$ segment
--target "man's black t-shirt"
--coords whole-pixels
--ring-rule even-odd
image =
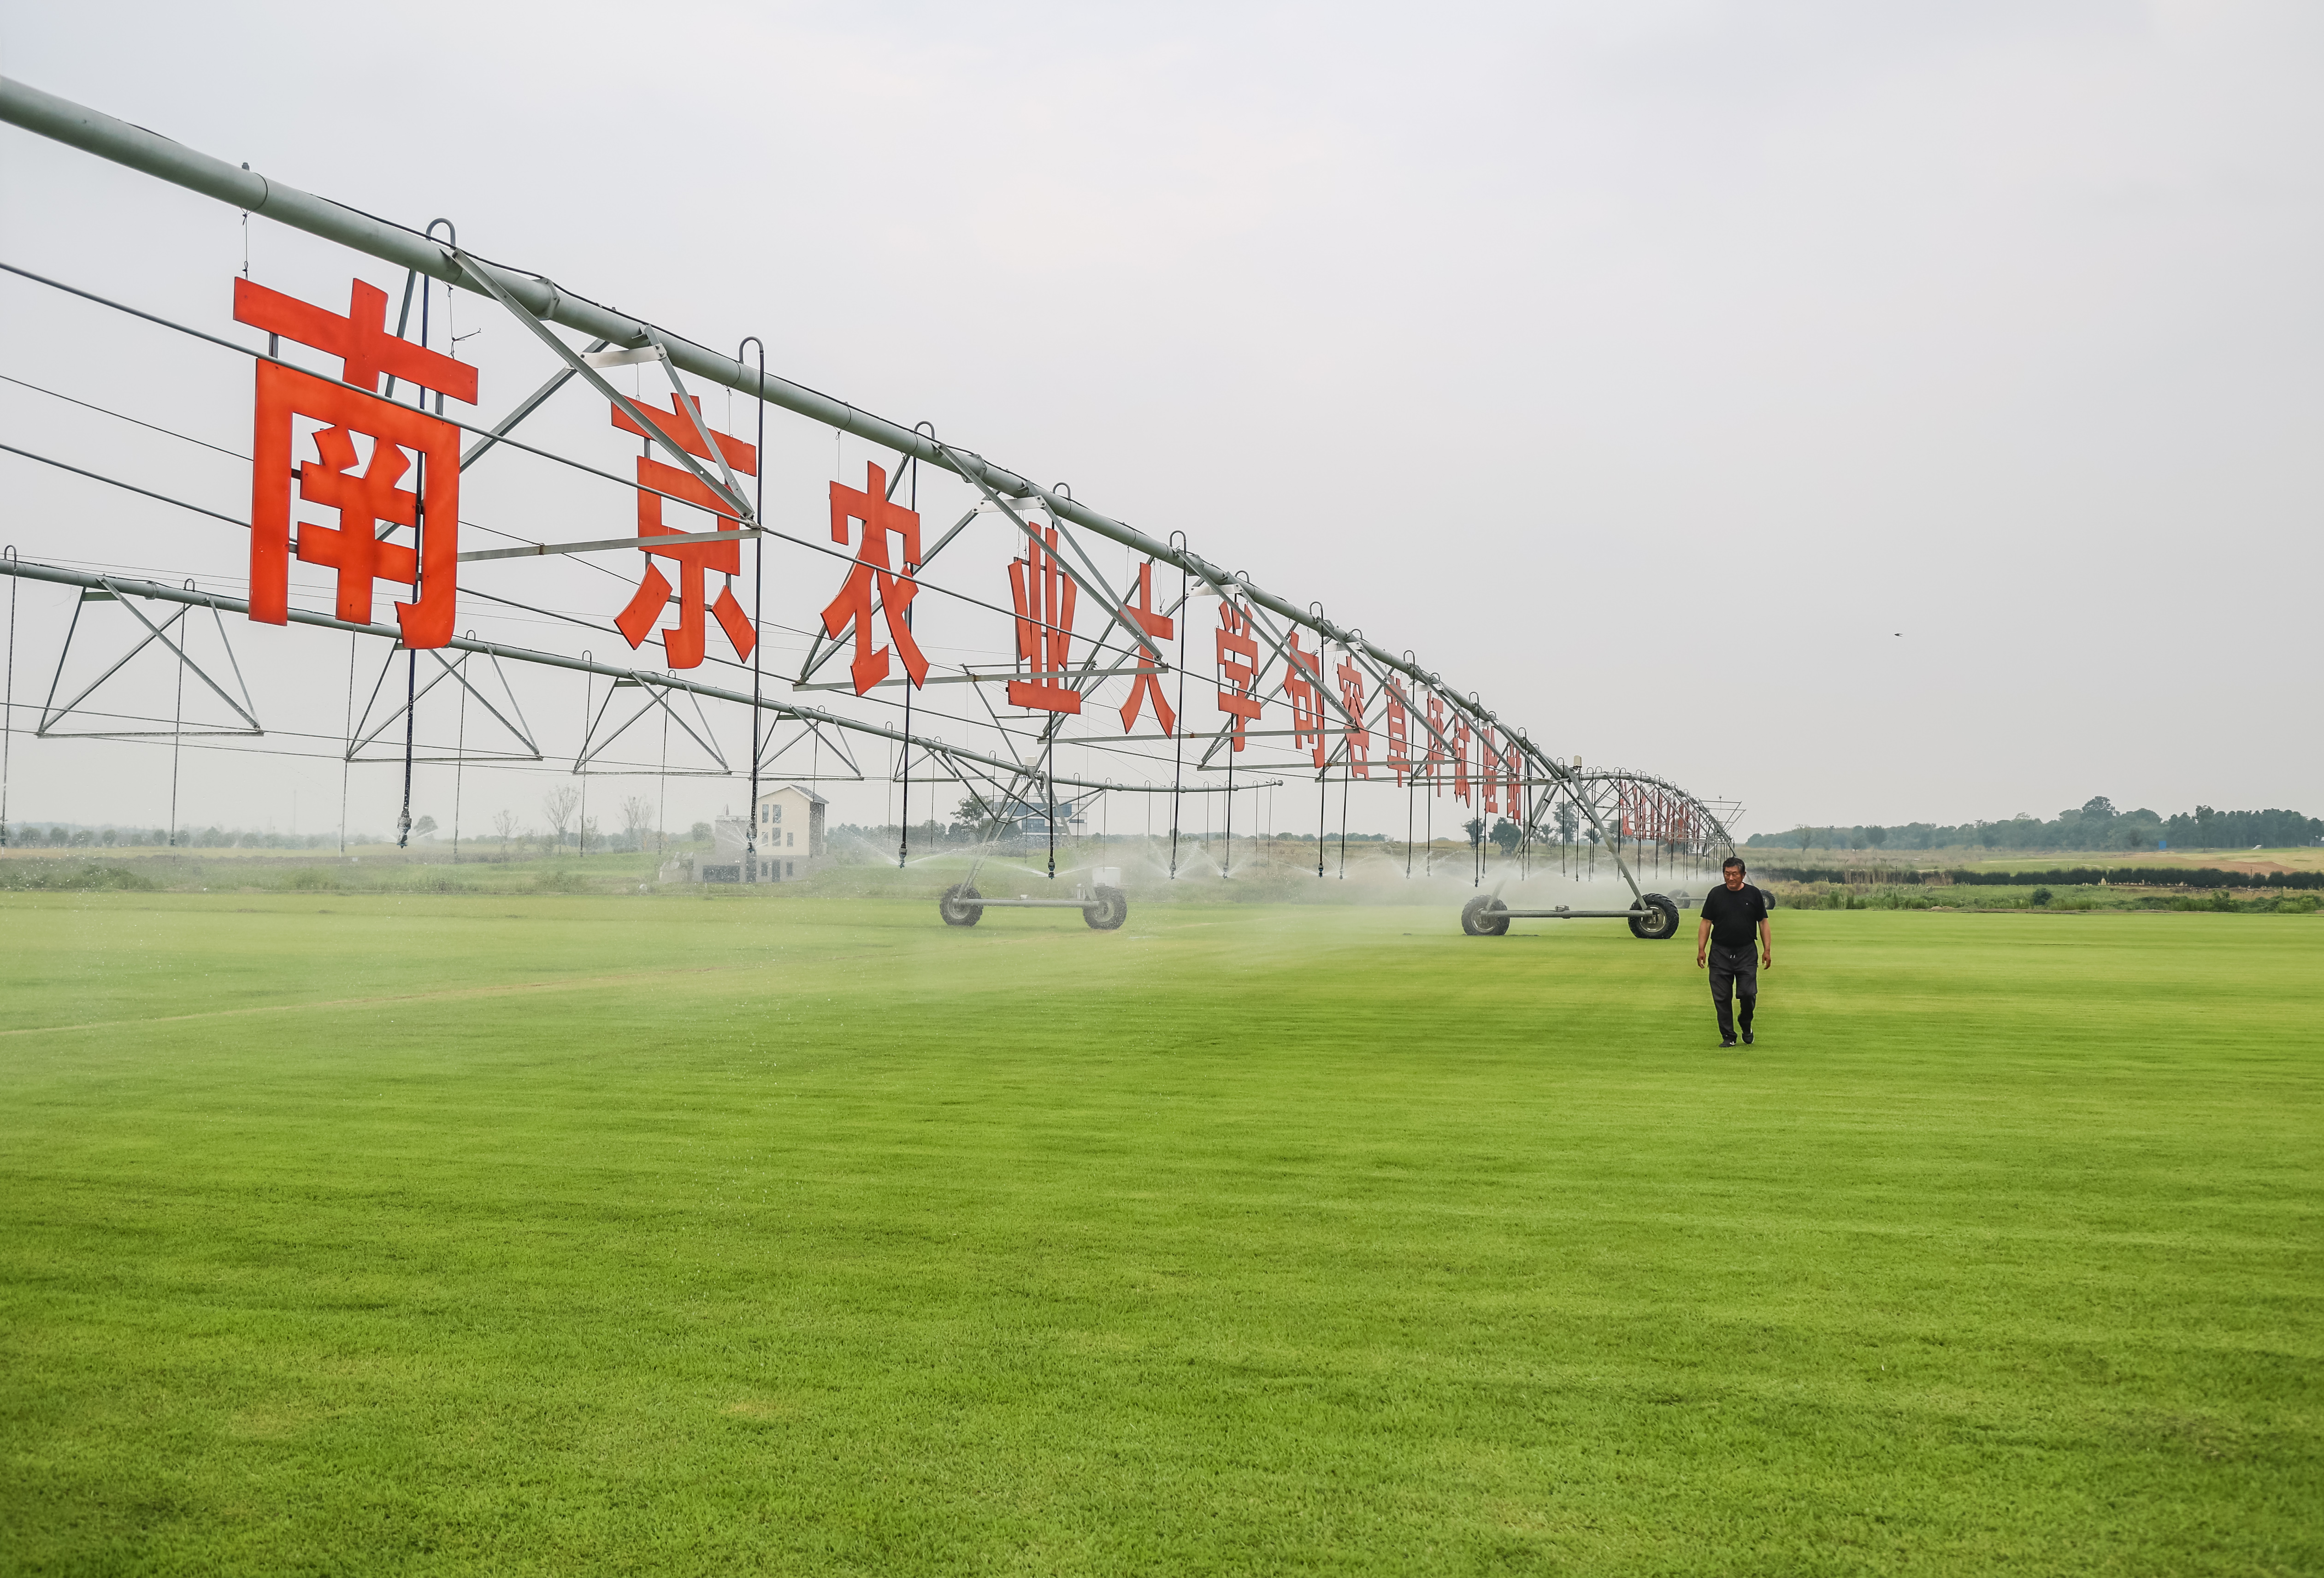
[[[1748,882],[1738,890],[1730,891],[1722,884],[1711,890],[1702,904],[1701,915],[1712,922],[1711,941],[1715,946],[1730,948],[1748,948],[1754,945],[1757,924],[1767,916],[1768,911],[1764,893]]]

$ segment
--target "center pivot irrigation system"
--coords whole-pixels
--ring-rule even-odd
[[[1169,875],[1198,858],[1186,807],[1222,804],[1231,874],[1236,799],[1314,784],[1319,880],[1336,789],[1344,877],[1349,797],[1402,798],[1411,854],[1449,792],[1481,884],[1485,817],[1510,824],[1520,848],[1608,856],[1633,899],[1625,909],[1516,909],[1481,893],[1462,916],[1471,935],[1501,935],[1514,918],[1622,917],[1641,938],[1676,935],[1677,906],[1640,886],[1640,870],[1705,865],[1734,848],[1714,808],[1663,780],[1556,757],[1433,670],[1192,551],[1181,532],[1159,540],[938,437],[769,374],[757,336],[730,356],[461,247],[449,220],[415,230],[305,192],[23,84],[0,78],[0,120],[229,205],[244,214],[240,272],[219,269],[217,313],[190,324],[0,260],[13,280],[217,354],[218,388],[180,392],[175,408],[211,400],[254,411],[248,455],[14,375],[11,384],[250,463],[248,494],[189,500],[169,471],[131,476],[4,442],[10,455],[247,533],[247,572],[168,581],[0,556],[0,574],[69,589],[78,600],[33,734],[212,741],[205,749],[269,750],[322,736],[263,729],[226,616],[349,634],[347,725],[330,751],[338,761],[401,763],[406,835],[416,766],[545,763],[512,676],[580,675],[584,728],[573,774],[743,777],[751,794],[734,881],[795,876],[797,835],[761,797],[762,780],[868,781],[866,744],[890,754],[874,773],[903,796],[897,862],[909,863],[913,797],[964,792],[982,830],[966,876],[939,900],[947,925],[973,925],[993,907],[1076,909],[1098,930],[1127,918],[1119,867],[1081,867],[1068,898],[983,897],[978,873],[1047,839],[1047,881],[1058,879],[1056,835],[1117,796],[1144,797],[1148,833],[1167,796]],[[399,316],[386,328],[395,289],[355,278],[344,313],[253,277],[248,217],[261,217],[402,271]],[[75,640],[100,604],[128,613],[131,650],[86,685],[65,678]],[[143,652],[175,663],[175,700],[124,713],[92,699]],[[577,655],[479,637],[470,621],[563,624],[595,636]],[[771,466],[770,441],[802,455],[805,423],[827,430],[832,464]],[[602,523],[581,540],[541,540],[507,529],[516,519]],[[512,377],[524,392],[493,420],[455,412]],[[492,360],[463,360],[480,308],[504,329]],[[641,651],[660,627],[661,664],[604,661],[607,636]],[[377,581],[406,590],[391,623],[371,616]],[[382,658],[357,721],[358,649]],[[17,729],[13,589],[6,727]],[[748,766],[735,765],[724,734],[748,720]],[[199,727],[187,721],[188,695],[226,712]],[[551,484],[595,502],[539,505]],[[931,507],[947,529],[923,532],[923,469]],[[658,735],[659,760],[628,754]],[[479,494],[505,512],[481,524]]]

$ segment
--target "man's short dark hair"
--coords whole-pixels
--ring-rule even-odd
[[[1745,862],[1738,856],[1730,856],[1722,863],[1722,870],[1729,868],[1748,871]]]

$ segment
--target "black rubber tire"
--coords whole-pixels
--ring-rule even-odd
[[[958,899],[975,900],[982,897],[973,886],[964,883],[947,889],[939,900],[939,914],[945,925],[956,927],[974,927],[981,920],[983,911],[982,905],[957,903]]]
[[[1120,928],[1126,921],[1129,910],[1126,894],[1116,887],[1100,886],[1093,891],[1096,903],[1084,909],[1084,920],[1091,929],[1111,930]]]
[[[1679,912],[1676,904],[1665,896],[1650,893],[1643,896],[1639,906],[1635,907],[1628,923],[1634,936],[1643,940],[1663,940],[1676,937],[1679,930]]]
[[[1470,900],[1462,910],[1462,924],[1464,934],[1471,936],[1504,936],[1508,928],[1508,906],[1499,898],[1480,895]]]

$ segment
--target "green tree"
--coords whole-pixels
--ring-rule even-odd
[[[1502,817],[1496,821],[1489,834],[1491,839],[1501,850],[1505,857],[1514,856],[1522,836],[1520,828],[1508,817]]]

